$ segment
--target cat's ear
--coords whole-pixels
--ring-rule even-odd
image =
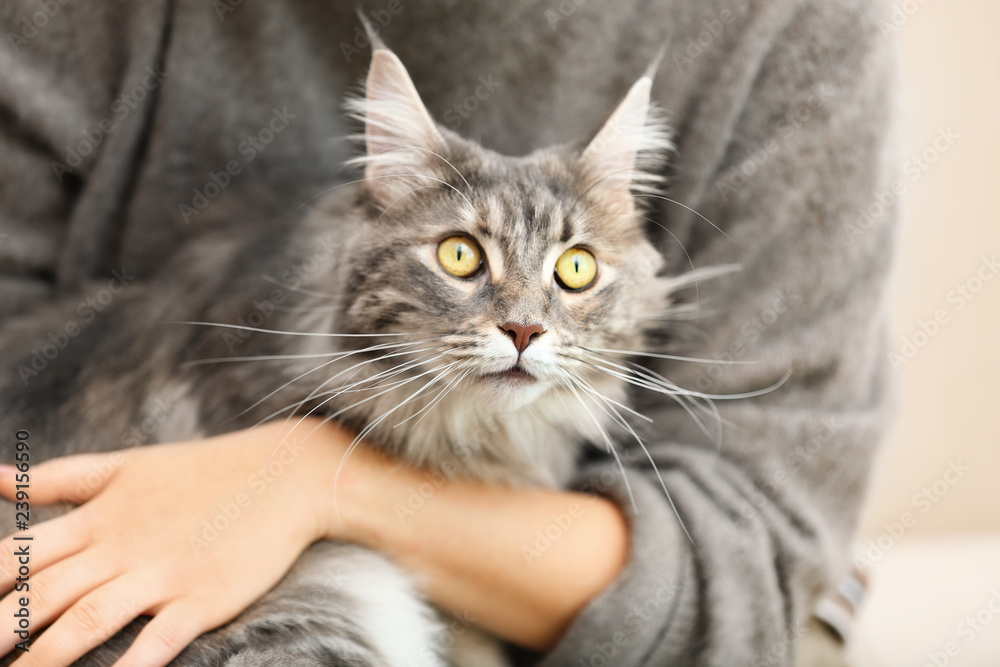
[[[367,79],[365,99],[355,100],[351,105],[353,112],[365,122],[365,142],[367,155],[359,161],[364,162],[367,185],[373,192],[387,196],[395,196],[412,189],[416,172],[424,171],[434,153],[441,153],[446,149],[444,140],[421,100],[404,66],[397,56],[380,44],[376,44]],[[424,178],[422,184],[428,184]]]
[[[611,199],[631,206],[633,193],[655,192],[662,181],[658,168],[672,147],[668,130],[651,107],[650,100],[653,66],[649,71],[632,86],[625,97],[584,150],[580,159],[593,180],[601,186]]]

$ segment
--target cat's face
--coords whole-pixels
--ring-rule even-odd
[[[364,440],[414,464],[477,477],[558,485],[565,481],[582,441],[610,444],[608,427],[623,420],[630,352],[646,348],[646,333],[662,320],[673,280],[657,276],[664,260],[643,234],[644,220],[635,193],[655,189],[654,158],[670,145],[663,130],[647,119],[650,77],[641,78],[589,144],[548,148],[519,159],[501,156],[434,125],[399,60],[385,49],[375,49],[365,97],[353,109],[365,123],[365,167],[333,285],[318,290],[336,292],[339,305],[330,320],[338,350],[322,367],[329,376],[310,397],[321,398],[332,416],[350,421]]]
[[[441,368],[454,361],[448,379],[464,376],[464,389],[488,393],[485,398],[515,408],[554,388],[594,377],[583,350],[642,350],[645,330],[666,305],[664,284],[655,275],[662,259],[643,234],[637,213],[602,202],[600,192],[586,191],[593,180],[567,166],[568,156],[546,151],[520,161],[500,158],[455,161],[455,172],[425,164],[421,172],[451,184],[403,195],[387,212],[375,205],[368,215],[382,218],[362,235],[354,257],[348,313],[354,330],[375,333],[431,332],[442,336],[433,342],[447,347],[447,353],[429,365]],[[463,187],[461,171],[472,187]]]
[[[580,384],[605,386],[610,375],[594,370],[595,354],[604,349],[635,350],[643,348],[644,333],[667,304],[667,283],[656,275],[663,259],[643,234],[643,220],[632,191],[646,174],[635,167],[644,150],[663,147],[663,136],[647,123],[648,79],[642,79],[586,148],[550,148],[522,158],[501,157],[432,124],[398,59],[385,50],[377,51],[368,83],[368,99],[359,105],[366,121],[368,154],[360,210],[365,220],[352,245],[347,314],[352,330],[374,334],[428,332],[428,362],[413,371],[444,369],[440,387],[452,380],[496,406],[518,408],[553,390],[586,391]]]

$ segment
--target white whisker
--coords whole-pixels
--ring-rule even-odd
[[[294,332],[260,328],[241,325],[234,325],[222,323],[195,321],[161,321],[160,324],[180,324],[206,326],[250,331],[294,336],[352,338],[366,338],[412,336],[418,335],[442,337],[446,334],[438,334],[434,332],[388,333],[368,333],[358,334],[315,332]]]
[[[370,377],[348,384],[343,384],[338,388],[324,392],[318,392],[337,376],[329,379],[317,387],[302,403],[312,399],[333,394],[334,397],[347,393],[372,390],[385,387],[384,381],[392,378],[422,364],[427,364],[452,353],[456,348],[449,349],[441,346],[420,350],[406,351],[388,356],[397,356],[416,353],[424,351],[432,351],[430,354],[402,363],[380,372]],[[387,385],[390,389],[407,383],[406,379]],[[360,368],[350,377],[352,378],[361,370]],[[435,350],[446,350],[440,353]],[[373,382],[368,386],[363,386]]]
[[[422,350],[408,350],[357,363],[326,380],[313,390],[308,396],[289,407],[299,407],[312,400],[327,396],[327,398],[305,415],[308,416],[324,405],[359,386],[380,379],[386,379],[387,374],[397,375],[423,363],[428,363],[445,356],[448,352],[438,353],[434,352],[414,360],[408,361],[380,372],[370,377],[324,392],[319,391],[339,376],[353,369],[357,368],[352,377],[362,370],[365,366],[385,358],[417,353],[423,351],[441,349],[440,345],[434,348],[426,348]],[[408,382],[404,379],[388,387],[387,391]],[[286,419],[286,424],[294,416],[293,412]],[[366,401],[362,401],[349,407],[349,409]],[[366,387],[366,389],[373,389],[376,387]],[[381,392],[378,396],[387,392]],[[287,407],[278,413],[285,411]]]
[[[333,305],[327,306],[313,306],[309,305],[297,306],[283,306],[275,305],[274,310],[279,312],[294,313],[325,313],[334,312],[340,309],[340,306]]]
[[[348,351],[337,357],[304,372],[273,390],[253,404],[233,417],[229,421],[245,414],[290,385],[308,375],[349,356],[381,349],[394,349],[412,347],[422,344],[428,339],[404,343],[384,343],[357,350]],[[354,366],[370,363],[396,354],[382,355],[376,359],[360,362]],[[254,428],[274,416],[285,410],[283,409],[255,425]],[[402,352],[401,354],[406,354],[411,352]]]
[[[696,408],[703,409],[701,405],[694,401],[689,392],[664,386],[657,382],[651,381],[635,374],[630,375],[631,369],[625,369],[626,372],[619,372],[591,362],[580,360],[584,363],[596,369],[618,378],[633,385],[670,396],[680,405],[696,423],[701,431],[708,437],[719,443],[721,435],[712,433],[688,404],[687,401],[691,401]]]
[[[295,354],[273,355],[262,355],[235,357],[226,357],[201,359],[184,362],[179,367],[184,368],[215,363],[223,363],[253,361],[262,361],[319,358],[326,358],[336,356],[342,354],[341,352],[330,352],[326,353]]]
[[[445,189],[440,186],[419,186],[412,189],[398,197],[386,207],[375,221],[374,225],[377,225],[389,210],[393,206],[403,198],[417,191],[425,189]]]
[[[393,426],[393,430],[411,419],[422,414],[414,425],[419,424],[430,411],[444,399],[458,384],[472,373],[474,369],[469,369],[464,373],[453,378],[426,406],[406,419]],[[461,371],[468,363],[467,363],[452,370]]]
[[[449,161],[439,154],[425,147],[414,145],[398,144],[379,151],[373,155],[365,155],[354,158],[347,163],[353,165],[362,164],[370,161],[380,155],[397,150],[420,150],[430,154],[438,158],[447,164],[462,180],[470,191],[473,189],[463,174]],[[401,175],[423,177],[438,181],[450,187],[467,201],[471,207],[472,203],[467,196],[449,183],[432,177],[421,174],[391,174],[385,176],[397,176]],[[380,178],[384,176],[369,178]],[[363,181],[368,179],[360,179]]]
[[[284,407],[273,412],[256,423],[253,428],[257,427],[287,411],[290,411],[283,423],[287,424],[295,415],[297,410],[310,401],[326,397],[331,397],[316,407],[321,407],[343,394],[352,391],[352,387],[368,381],[368,379],[362,380],[347,388],[343,385],[335,389],[317,393],[319,388],[325,385],[338,376],[357,366],[363,367],[371,364],[393,355],[384,355],[377,359],[367,360],[360,362],[328,379],[306,397],[297,401],[292,402]]]
[[[413,377],[411,381],[429,373],[438,372],[433,378],[393,408],[389,410],[368,424],[354,439],[345,452],[335,474],[334,481],[334,505],[335,513],[340,521],[339,505],[336,492],[340,474],[353,451],[359,446],[363,439],[391,415],[399,409],[408,404],[428,388],[438,382],[451,368],[460,363],[456,361],[446,365],[441,369],[434,369]]]
[[[636,365],[644,373],[654,375],[658,382],[665,383],[664,388],[672,390],[674,394],[716,400],[733,400],[760,396],[771,392],[782,386],[791,375],[791,371],[787,371],[779,381],[768,387],[747,392],[728,394],[710,394],[684,388],[671,382],[648,368]],[[593,355],[602,362],[615,366],[619,365],[605,359],[601,359],[601,355]],[[737,363],[758,363],[756,362],[733,362]]]
[[[697,547],[680,514],[668,490],[660,471],[651,454],[639,435],[623,416],[609,403],[616,403],[598,392],[588,383],[584,380],[579,378],[571,378],[573,382],[578,382],[580,387],[599,400],[598,405],[613,419],[631,434],[650,463],[674,513],[678,520],[683,531],[697,552]],[[601,402],[605,403],[606,407],[600,405]]]
[[[337,394],[325,400],[304,414],[277,446],[264,464],[266,466],[277,452],[284,444],[288,437],[311,415],[324,405],[333,400]],[[326,416],[324,422],[331,420],[359,406],[383,395],[397,387],[391,387],[350,405]],[[438,369],[433,369],[409,378],[401,384],[406,384],[416,380],[423,376],[436,371]],[[451,362],[454,364],[459,362]]]
[[[569,384],[563,383],[563,385],[571,391],[591,418],[604,439],[608,451],[612,453],[620,469],[622,476],[633,511],[637,513],[638,509],[624,465],[607,432],[593,413],[575,387],[571,376],[565,376],[572,382]]]
[[[660,199],[680,206],[693,213],[706,222],[732,242],[737,243],[730,236],[713,222],[693,208],[673,199],[657,194],[646,192],[636,194],[641,197],[650,197]]]
[[[760,362],[749,360],[742,361],[738,360],[718,360],[648,352],[593,347],[589,348],[577,345],[578,348],[591,352],[596,352],[609,353],[633,356],[647,357],[698,363],[728,365],[750,365],[759,363]]]
[[[309,296],[333,300],[340,298],[337,296],[314,291],[303,288],[299,286],[286,284],[277,279],[262,273],[261,277],[266,281],[284,288]]]
[[[676,235],[664,225],[646,216],[642,216],[642,219],[652,224],[657,226],[670,235],[680,247],[686,258],[692,272],[696,271],[692,258],[684,245]],[[699,289],[699,285],[696,279],[694,284],[695,290],[695,300],[696,304],[700,300]]]
[[[298,207],[300,209],[307,204],[327,193],[340,188],[365,182],[371,180],[375,180],[385,178],[395,178],[401,176],[420,176],[414,173],[410,174],[407,174],[391,174],[367,177],[335,185],[324,190],[302,202]]]
[[[471,192],[472,188],[464,175],[448,160],[439,154],[431,150],[424,147],[414,145],[406,146],[408,148],[422,150],[433,155],[441,160],[454,170],[456,174],[460,177],[467,187]],[[384,149],[388,151],[392,149]],[[385,151],[383,149],[380,153]]]

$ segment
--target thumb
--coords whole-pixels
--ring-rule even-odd
[[[36,465],[21,463],[16,465],[0,464],[0,494],[15,500],[19,491],[25,491],[32,502],[43,504],[65,501],[79,504],[89,500],[101,491],[126,459],[126,453],[121,451],[99,454],[84,454],[52,459]]]

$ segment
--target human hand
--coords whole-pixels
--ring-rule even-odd
[[[0,601],[0,617],[13,619],[22,597],[30,598],[30,627],[33,634],[52,624],[14,664],[18,667],[69,665],[142,614],[153,617],[117,665],[121,667],[165,665],[199,635],[228,622],[275,585],[309,544],[327,535],[333,477],[350,437],[309,436],[315,426],[311,419],[299,426],[276,452],[276,448],[292,427],[274,424],[204,440],[151,446],[106,454],[84,454],[50,461],[31,467],[29,502],[37,505],[65,500],[83,504],[69,513],[31,527],[32,541],[14,541],[12,535],[0,542],[0,588],[13,588],[19,563],[11,556],[19,546],[30,545],[28,591],[13,591]],[[0,495],[15,497],[15,468],[0,465]],[[19,640],[14,633],[0,633],[0,655],[8,653]]]

